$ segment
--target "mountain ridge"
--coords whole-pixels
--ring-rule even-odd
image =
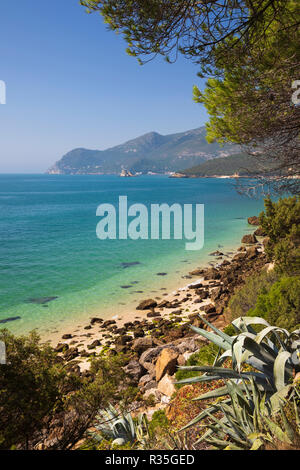
[[[133,172],[148,173],[146,172],[165,173],[177,171],[185,167],[192,167],[210,159],[229,155],[238,151],[237,145],[226,144],[222,148],[218,143],[208,144],[205,138],[206,130],[203,126],[198,128],[178,133],[163,135],[157,132],[153,131],[105,150],[93,150],[82,147],[76,148],[68,152],[47,171],[48,174],[118,174],[125,168]]]

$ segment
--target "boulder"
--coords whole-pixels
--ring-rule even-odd
[[[258,255],[258,251],[256,247],[254,246],[247,248],[247,256],[249,259],[253,259],[254,258]]]
[[[189,274],[192,276],[196,275],[199,276],[197,275],[202,275],[204,272],[204,270],[199,268],[197,269],[196,269],[190,272]]]
[[[72,334],[64,334],[62,337],[62,339],[71,339],[73,337]]]
[[[65,343],[58,343],[55,349],[55,352],[60,353],[67,351],[69,349],[69,345]]]
[[[255,216],[251,216],[253,217],[249,217],[248,220],[248,224],[256,226],[260,225],[259,224],[259,217]]]
[[[157,359],[155,370],[156,374],[156,381],[159,382],[163,376],[167,373],[171,375],[173,375],[174,374],[176,370],[177,360],[179,354],[175,350],[168,348],[166,348],[162,350]]]
[[[101,342],[99,340],[95,340],[94,342],[87,346],[87,349],[93,349],[99,346],[101,346]]]
[[[166,374],[159,382],[157,386],[158,391],[167,396],[170,397],[175,393],[176,389],[175,390],[174,379],[168,374]]]
[[[137,382],[140,380],[143,375],[143,369],[139,362],[135,360],[131,360],[128,364],[124,369],[127,374],[136,382]]]
[[[122,345],[122,346],[127,344],[127,343],[133,339],[132,336],[128,335],[121,335],[115,340],[115,344]]]
[[[254,235],[257,236],[262,237],[266,235],[266,233],[264,231],[262,227],[259,227],[255,230]]]
[[[78,348],[70,348],[65,352],[64,357],[67,362],[68,362],[78,357],[79,353]]]
[[[257,240],[255,235],[253,234],[248,234],[244,235],[241,241],[242,243],[249,244],[253,244],[257,243]]]
[[[96,323],[103,323],[103,319],[96,317],[91,318],[91,322],[90,320],[91,325],[94,325]]]
[[[148,299],[141,302],[140,303],[136,308],[138,310],[143,310],[152,309],[156,307],[157,306],[157,302],[155,300],[151,299]]]
[[[132,347],[133,351],[137,352],[138,355],[140,355],[145,351],[151,348],[153,348],[154,345],[152,337],[148,336],[144,336],[146,337],[141,337],[134,340]]]
[[[139,328],[135,330],[134,333],[134,338],[140,338],[145,336],[145,333],[143,329],[141,328]]]
[[[151,311],[149,312],[148,312],[146,316],[149,318],[161,317],[161,314],[159,312]]]
[[[203,308],[203,310],[204,310],[206,314],[215,313],[216,311],[215,305],[211,304],[207,304],[209,305],[205,305]]]

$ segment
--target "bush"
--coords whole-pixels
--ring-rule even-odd
[[[268,272],[265,270],[258,275],[247,278],[245,285],[236,292],[231,299],[228,306],[229,320],[230,322],[237,318],[248,315],[249,310],[255,307],[259,295],[260,295],[268,292],[271,286],[277,281],[279,276],[276,272],[272,271]]]
[[[126,375],[122,367],[126,358],[122,356],[94,359],[87,377],[68,372],[65,364],[49,344],[41,344],[39,336],[34,332],[26,336],[16,337],[7,330],[0,330],[0,341],[5,341],[7,357],[7,364],[0,366],[0,449],[5,450],[13,448],[24,449],[40,448],[64,450],[72,448],[78,441],[84,437],[86,431],[93,423],[94,418],[99,409],[114,401],[123,402],[129,401],[136,392],[126,381]]]
[[[187,366],[208,365],[212,365],[218,352],[218,347],[211,343],[205,346],[204,346],[197,352],[191,355],[189,359],[187,360],[186,365]],[[199,376],[199,372],[194,372],[182,370],[178,370],[175,377],[177,381],[196,376]],[[184,385],[180,384],[176,384],[176,388],[180,388]]]
[[[149,432],[151,437],[155,436],[157,430],[160,430],[168,428],[169,424],[169,422],[164,410],[158,410],[153,413],[153,414],[151,422],[149,424]]]
[[[300,197],[293,196],[289,198],[281,199],[277,202],[272,202],[270,198],[265,200],[265,211],[260,214],[260,223],[262,228],[269,238],[266,248],[266,252],[270,259],[275,261],[276,267],[280,272],[290,275],[300,275]]]
[[[262,293],[258,296],[256,306],[248,312],[248,316],[259,316],[265,318],[269,323],[278,327],[285,328],[290,331],[300,328],[300,277],[283,277],[272,286],[268,292]]]

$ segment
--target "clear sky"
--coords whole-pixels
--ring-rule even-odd
[[[194,83],[203,88],[203,84],[197,76],[198,67],[183,58],[171,66],[160,58],[141,67],[134,58],[128,56],[125,51],[127,46],[122,37],[108,30],[99,14],[87,15],[78,0],[16,0],[1,3],[0,56],[0,80],[5,81],[7,92],[6,105],[0,104],[0,172],[43,172],[69,150],[78,147],[103,149],[119,144],[150,131],[155,131],[165,134],[183,131],[203,125],[207,119],[204,108],[192,101],[192,88]]]

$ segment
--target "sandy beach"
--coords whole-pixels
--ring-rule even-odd
[[[142,325],[146,331],[145,336],[150,335],[152,323],[155,327],[160,320],[169,320],[176,322],[176,326],[189,325],[191,317],[199,313],[206,315],[205,309],[210,312],[209,307],[215,305],[215,300],[214,292],[224,283],[219,279],[209,279],[201,273],[216,267],[230,266],[234,260],[241,256],[241,252],[247,253],[246,247],[242,245],[229,255],[222,254],[218,250],[211,254],[212,262],[186,273],[186,280],[180,279],[178,288],[169,292],[163,287],[160,295],[152,298],[156,305],[145,310],[128,308],[128,310],[119,315],[114,314],[109,317],[102,318],[101,315],[92,317],[88,321],[76,324],[64,325],[63,331],[58,331],[49,336],[42,336],[43,341],[50,341],[51,345],[58,348],[59,352],[63,351],[64,346],[70,351],[74,351],[74,355],[69,356],[74,365],[79,365],[81,371],[87,370],[89,366],[89,357],[97,355],[104,349],[112,348],[116,339],[120,333],[125,334],[129,337],[135,338],[133,326]],[[207,297],[199,300],[198,286],[207,291]],[[263,253],[263,245],[259,241],[256,245],[257,253]],[[223,315],[218,314],[222,323]]]

